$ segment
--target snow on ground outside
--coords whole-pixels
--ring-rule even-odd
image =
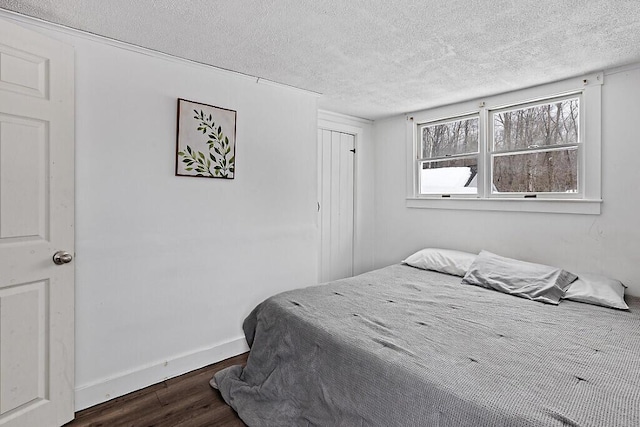
[[[420,194],[477,194],[477,189],[475,186],[471,187],[464,187],[471,175],[471,169],[468,167],[443,167],[445,168],[425,169],[421,169]]]

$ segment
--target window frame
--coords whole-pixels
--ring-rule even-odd
[[[511,211],[588,214],[599,214],[601,206],[601,90],[604,74],[600,72],[579,77],[525,89],[407,114],[407,185],[406,206],[413,208]],[[580,113],[578,155],[578,193],[491,193],[492,173],[490,146],[493,142],[491,112],[520,108],[562,98],[566,99],[580,96]],[[479,115],[478,180],[478,194],[420,194],[419,170],[421,162],[418,157],[421,141],[420,128],[426,124],[448,121]]]

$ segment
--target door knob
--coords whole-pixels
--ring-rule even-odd
[[[53,261],[56,265],[60,265],[64,264],[69,263],[71,262],[73,258],[72,255],[65,251],[57,251],[53,256]]]

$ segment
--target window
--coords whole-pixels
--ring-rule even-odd
[[[420,127],[421,143],[419,164],[420,194],[442,193],[455,194],[477,194],[477,187],[476,180],[478,163],[479,131],[478,127],[479,117],[476,115],[468,117],[433,123],[429,123]]]
[[[547,193],[566,196],[579,192],[578,177],[580,140],[579,136],[580,96],[549,100],[522,107],[503,109],[490,112],[489,117],[492,138],[490,150],[491,180],[491,194],[518,193],[537,195]]]
[[[472,101],[417,113],[409,117],[411,141],[411,175],[408,179],[408,206],[413,207],[540,211],[551,212],[600,213],[600,104],[603,75],[600,73],[580,79],[573,79],[548,85],[491,97],[485,100]]]

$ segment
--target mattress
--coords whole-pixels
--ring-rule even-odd
[[[251,350],[245,367],[233,366],[215,374],[213,382],[225,400],[249,426],[640,426],[640,299],[626,297],[631,310],[623,311],[564,300],[558,307],[459,283],[462,278],[401,265],[395,265],[347,279],[282,293],[259,304],[244,321],[243,328]]]

